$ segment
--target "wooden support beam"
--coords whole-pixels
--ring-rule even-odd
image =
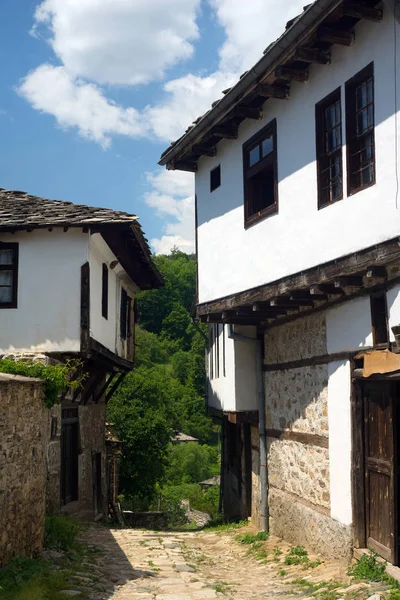
[[[387,277],[387,271],[385,267],[379,266],[372,266],[367,270],[366,274],[366,278],[371,279],[386,279]]]
[[[122,383],[128,373],[126,372],[120,372],[119,376],[107,393],[105,401],[107,404],[109,400],[113,395],[117,389]]]
[[[290,299],[295,300],[306,300],[310,299],[314,301],[324,301],[328,298],[326,294],[315,294],[311,295],[310,291],[304,290],[300,290],[302,291],[296,291],[291,294]]]
[[[305,62],[325,65],[331,63],[331,56],[330,52],[324,52],[320,50],[312,48],[298,48],[295,54],[295,58]]]
[[[193,162],[171,161],[171,162],[167,164],[167,170],[177,170],[191,172],[197,172],[198,168],[197,163]]]
[[[238,130],[235,128],[230,127],[230,128],[219,126],[215,127],[211,130],[211,135],[222,138],[231,139],[237,139],[238,137]]]
[[[255,89],[255,93],[260,96],[266,98],[285,99],[289,98],[290,94],[290,87],[288,86],[285,87],[276,85],[260,84]]]
[[[317,34],[317,40],[324,41],[329,43],[342,45],[346,46],[350,46],[354,43],[355,39],[355,35],[353,31],[349,31],[343,30],[337,28],[329,27],[319,27]]]
[[[256,108],[241,106],[234,108],[232,115],[234,117],[242,117],[257,120],[261,120],[263,117],[263,112],[262,108]]]
[[[95,403],[98,403],[101,398],[105,393],[107,389],[112,382],[115,377],[116,377],[117,373],[118,372],[112,372],[108,378],[106,378],[106,380],[98,393],[95,395],[94,400]]]
[[[334,280],[334,284],[335,288],[344,288],[348,287],[355,288],[362,288],[363,286],[363,281],[361,276],[346,276],[342,277],[339,277]]]
[[[308,81],[308,77],[309,75],[308,70],[300,69],[296,69],[288,67],[278,67],[275,71],[275,76],[280,79],[284,79],[290,81],[295,81],[303,83]]]
[[[199,144],[192,147],[191,152],[194,154],[202,155],[210,157],[215,157],[217,154],[217,148],[216,146],[210,147],[208,148]]]
[[[319,285],[311,286],[310,289],[310,293],[312,296],[324,294],[322,295],[343,295],[343,291],[335,287],[334,285],[330,284],[321,284]]]
[[[383,10],[367,6],[358,2],[349,2],[344,4],[343,9],[343,15],[366,20],[374,22],[378,22],[382,20],[383,16]]]
[[[296,300],[288,298],[277,298],[270,301],[271,306],[275,306],[279,307],[280,306],[289,308],[293,307],[295,309],[301,306],[313,306],[314,304],[313,300],[303,299],[304,300],[296,299]]]

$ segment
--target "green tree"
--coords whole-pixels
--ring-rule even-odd
[[[218,454],[217,449],[206,445],[202,445],[192,442],[169,446],[168,467],[166,473],[166,479],[168,484],[179,485],[183,483],[198,483],[210,477],[215,474],[215,469],[218,468]]]

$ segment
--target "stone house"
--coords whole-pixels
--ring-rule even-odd
[[[393,564],[400,564],[398,483],[400,394],[400,252],[399,155],[400,33],[399,15],[392,10],[393,2],[317,0],[287,24],[285,32],[266,49],[260,60],[172,145],[162,155],[160,165],[196,173],[196,238],[198,269],[197,316],[209,325],[208,392],[209,411],[223,424],[223,461],[221,485],[226,516],[252,517],[256,524],[297,544],[305,544],[329,556],[350,557],[354,548],[371,547]]]
[[[41,360],[48,364],[79,359],[74,378],[84,375],[83,386],[61,397],[61,402],[45,413],[46,450],[46,492],[48,509],[55,511],[62,509],[89,518],[98,518],[108,514],[108,499],[116,497],[119,448],[116,438],[106,439],[105,416],[107,402],[134,364],[135,294],[140,290],[160,287],[164,282],[152,261],[150,250],[136,216],[119,211],[39,198],[22,192],[0,190],[0,357]],[[108,490],[107,481],[112,481],[113,490]],[[0,475],[5,465],[1,462]]]

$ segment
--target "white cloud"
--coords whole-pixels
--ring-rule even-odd
[[[76,127],[82,136],[100,143],[104,148],[110,144],[110,135],[125,135],[133,137],[143,136],[146,132],[146,127],[137,110],[133,108],[124,108],[107,99],[102,91],[96,85],[72,79],[64,67],[55,67],[45,63],[27,75],[20,83],[18,92],[29,101],[32,106],[39,111],[53,115],[61,128]]]
[[[45,0],[36,8],[33,32],[37,35],[43,30],[56,54],[72,76],[79,77],[102,84],[116,84],[129,85],[148,82],[162,77],[166,69],[179,61],[191,57],[194,51],[191,42],[197,39],[199,35],[196,19],[196,14],[201,0]]]
[[[156,253],[169,253],[174,246],[188,253],[194,252],[194,176],[189,173],[174,171],[166,171],[161,169],[155,172],[146,174],[148,182],[154,190],[144,195],[146,204],[155,210],[159,217],[166,219],[166,223],[164,227],[164,235],[160,238],[151,239],[151,243]]]

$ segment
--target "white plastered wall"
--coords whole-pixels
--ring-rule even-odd
[[[125,357],[124,343],[120,338],[119,328],[120,316],[121,286],[123,286],[133,300],[138,287],[130,279],[117,260],[115,256],[100,234],[96,233],[90,236],[89,247],[90,282],[90,333],[91,337],[113,352],[120,356]],[[106,320],[102,315],[102,266],[104,262],[108,268],[108,317]],[[110,268],[111,263],[117,263],[114,268]]]
[[[66,233],[61,229],[55,228],[51,231],[45,230],[35,230],[31,232],[18,232],[14,234],[0,234],[0,241],[19,243],[18,296],[18,307],[14,309],[0,309],[0,353],[19,352],[76,352],[80,350],[80,307],[81,267],[88,261],[88,235],[83,233],[81,229],[70,228]]]
[[[362,22],[355,27],[356,41],[352,47],[333,46],[331,65],[312,65],[308,84],[293,83],[289,100],[268,100],[264,106],[264,117],[262,121],[245,120],[240,127],[238,140],[224,140],[219,143],[217,157],[200,159],[196,182],[198,229],[199,300],[203,303],[264,284],[398,236],[400,223],[400,197],[397,193],[395,149],[395,52],[393,19],[386,8],[382,23]],[[344,83],[374,60],[375,89],[376,184],[348,198],[345,185],[344,199],[321,210],[317,210],[317,189],[315,135],[315,104],[341,85],[343,115],[345,99]],[[278,174],[279,190],[279,213],[244,229],[242,144],[273,119],[277,119]],[[210,194],[210,170],[221,164],[221,186]],[[346,147],[343,147],[344,168],[343,179],[346,183]],[[400,43],[397,43],[397,60],[400,65]],[[400,76],[398,76],[398,94],[400,98]],[[400,153],[400,135],[396,136]],[[397,26],[398,36],[400,40],[400,26]],[[343,136],[345,142],[345,127],[343,123]]]
[[[209,366],[207,374],[210,378],[210,355],[212,355],[214,363],[214,377],[209,380],[209,403],[210,407],[226,412],[249,411],[257,410],[256,363],[256,344],[252,342],[234,340],[228,336],[228,326],[225,324],[225,376],[223,366],[224,360],[223,351],[224,337],[222,331],[222,324],[219,328],[219,377],[216,377],[215,358],[215,338],[212,350],[208,355]],[[254,327],[236,326],[234,332],[254,339],[256,335]]]

